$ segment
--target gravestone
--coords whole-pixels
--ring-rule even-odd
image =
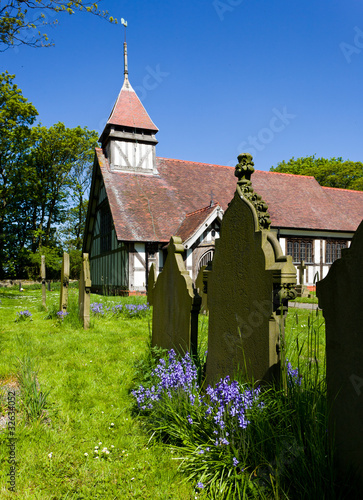
[[[46,307],[46,272],[45,261],[45,257],[43,254],[41,257],[41,269],[42,289],[42,303],[43,307]]]
[[[207,294],[205,290],[205,286],[203,282],[205,273],[205,269],[208,267],[206,265],[201,267],[198,273],[198,275],[195,282],[195,288],[197,289],[198,293],[201,297],[201,307],[200,312],[203,314],[207,314],[208,310],[207,301]]]
[[[326,368],[327,392],[329,415],[329,434],[334,441],[339,469],[343,478],[352,469],[357,473],[361,486],[363,482],[363,309],[362,305],[363,289],[363,220],[352,239],[350,248],[342,250],[342,257],[333,263],[326,277],[317,283],[316,289],[319,302],[319,307],[323,309],[326,326]],[[363,488],[359,498],[363,498]]]
[[[79,285],[79,316],[83,323],[83,328],[88,330],[90,322],[90,305],[91,285],[90,266],[88,253],[83,253],[82,265],[80,278]]]
[[[220,238],[215,242],[216,247],[211,270],[208,274],[207,286],[209,317],[208,352],[206,374],[208,383],[213,383],[221,377],[233,376],[238,372],[250,382],[280,380],[281,348],[280,344],[287,310],[287,302],[295,297],[296,273],[291,256],[284,256],[275,233],[270,230],[270,222],[267,206],[253,190],[250,178],[254,170],[251,154],[243,154],[238,156],[239,163],[236,167],[235,174],[238,178],[236,192],[222,220]]]
[[[152,342],[153,346],[157,345],[168,350],[173,349],[182,353],[189,351],[194,355],[197,351],[198,317],[201,303],[201,299],[194,288],[190,277],[183,262],[183,255],[184,249],[181,238],[172,236],[168,246],[168,255],[163,269],[158,277],[154,288],[153,297]]]
[[[299,283],[296,287],[297,297],[308,297],[309,293],[307,287],[305,283],[304,273],[307,267],[303,259],[300,264],[297,267],[299,274]]]
[[[149,306],[153,306],[153,299],[154,289],[156,282],[155,264],[153,262],[150,267],[150,269],[148,279],[147,299]]]
[[[70,270],[69,261],[69,255],[64,251],[63,256],[61,275],[61,279],[60,302],[60,306],[59,310],[65,312],[67,311],[68,303],[68,298],[69,276],[69,268]]]

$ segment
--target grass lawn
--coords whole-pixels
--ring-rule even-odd
[[[148,444],[149,438],[137,419],[131,417],[132,398],[128,393],[133,384],[134,364],[147,349],[150,314],[145,318],[120,318],[93,317],[90,330],[84,331],[72,313],[62,321],[58,319],[45,319],[48,313],[41,308],[41,290],[26,290],[20,294],[18,290],[3,289],[0,293],[0,385],[3,386],[0,413],[6,416],[8,388],[13,386],[21,363],[31,364],[37,373],[38,391],[49,392],[47,416],[43,423],[27,421],[17,393],[16,438],[16,495],[7,489],[9,466],[8,459],[7,432],[0,430],[0,499],[14,498],[47,500],[52,499],[194,499],[192,487],[182,481],[169,449],[157,444]],[[90,302],[145,302],[145,298],[136,299],[92,296]],[[48,310],[58,311],[59,291],[46,293]],[[78,290],[70,289],[70,309],[77,308]],[[33,317],[16,323],[17,313],[27,309]],[[110,454],[100,453],[105,446]],[[96,445],[99,449],[98,458],[94,451]]]
[[[0,464],[0,499],[12,498],[45,500],[50,499],[194,499],[199,496],[193,485],[186,482],[185,477],[178,473],[178,463],[171,448],[151,440],[140,419],[132,415],[133,398],[129,393],[134,386],[135,366],[148,352],[149,330],[151,326],[151,312],[140,318],[113,317],[111,313],[92,317],[90,330],[84,332],[76,315],[78,290],[70,289],[69,307],[70,313],[62,322],[55,314],[59,307],[59,290],[47,293],[48,312],[41,308],[41,290],[26,289],[21,293],[16,289],[1,289],[0,294]],[[8,390],[16,388],[17,375],[22,369],[25,374],[37,373],[35,395],[47,394],[47,409],[41,420],[27,418],[27,413],[17,391],[16,436],[16,495],[8,490],[8,436],[6,428],[1,429],[1,420],[6,423],[7,399]],[[290,309],[285,332],[288,357],[295,367],[298,362],[308,365],[314,362],[315,357],[324,358],[324,327],[322,316],[308,310]],[[122,303],[146,303],[146,298],[103,297],[92,295],[91,302],[102,302],[104,307]],[[207,349],[207,317],[200,318],[200,340]],[[18,312],[29,310],[33,317],[16,322]],[[319,340],[312,345],[310,332],[319,330]],[[298,349],[301,355],[299,361],[296,353]]]

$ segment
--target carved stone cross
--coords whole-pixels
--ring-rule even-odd
[[[300,285],[304,285],[304,272],[307,266],[305,265],[305,261],[303,260],[301,260],[301,262],[297,267],[297,268],[299,271],[299,283]]]

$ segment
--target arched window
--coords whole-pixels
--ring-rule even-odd
[[[213,260],[214,250],[208,250],[200,259],[198,265],[198,273],[201,268],[202,267],[207,265],[209,261],[211,261]]]

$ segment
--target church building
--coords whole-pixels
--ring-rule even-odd
[[[90,255],[92,286],[93,291],[132,294],[146,292],[150,264],[155,263],[157,273],[162,270],[166,254],[166,247],[172,235],[181,236],[185,250],[184,258],[186,266],[194,282],[200,268],[213,258],[215,240],[219,235],[221,221],[236,188],[234,167],[156,157],[157,129],[132,87],[128,78],[126,42],[124,48],[124,82],[100,139],[101,147],[96,148],[90,197],[82,251]],[[251,180],[254,189],[268,205],[272,229],[276,231],[284,254],[292,256],[295,265],[305,260],[305,284],[312,286],[316,280],[325,277],[332,262],[340,257],[342,248],[346,248],[363,217],[363,191],[356,191],[323,187],[312,177],[255,170]]]

